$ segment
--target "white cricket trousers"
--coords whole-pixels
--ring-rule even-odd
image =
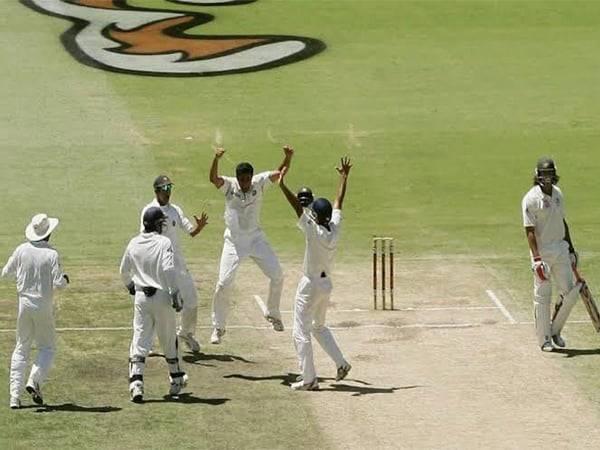
[[[23,384],[30,354],[32,343],[36,344],[38,353],[31,370],[27,384],[32,384],[36,383],[41,386],[46,379],[54,358],[55,350],[55,330],[52,301],[44,300],[33,302],[27,298],[20,297],[19,302],[19,309],[17,321],[16,345],[11,358],[10,381],[10,396],[19,398],[24,388]]]
[[[170,297],[166,291],[159,290],[151,297],[146,297],[144,293],[136,291],[134,308],[133,329],[133,336],[130,348],[130,384],[137,380],[142,381],[145,365],[145,359],[151,350],[155,332],[157,334],[162,351],[169,366],[169,372],[172,379],[181,376],[180,362],[176,332],[176,320],[175,311],[172,307]]]
[[[574,277],[571,266],[567,243],[563,241],[558,245],[551,248],[540,249],[540,254],[543,261],[547,263],[550,269],[550,279],[543,281],[539,279],[535,273],[533,277],[534,285],[534,315],[536,332],[538,343],[541,347],[546,342],[551,340],[551,335],[560,334],[578,296],[571,296],[569,301],[565,302],[557,301],[561,304],[559,312],[553,323],[551,317],[552,279],[556,285],[558,292],[561,297],[565,296],[574,286]]]
[[[337,368],[347,363],[331,331],[325,324],[326,314],[329,300],[332,289],[332,283],[328,277],[318,278],[310,278],[303,276],[298,285],[295,299],[293,336],[295,348],[299,359],[300,368],[305,384],[313,381],[317,375],[314,364],[311,337],[311,333],[323,349],[335,363]]]
[[[231,296],[236,273],[242,260],[249,256],[270,280],[268,297],[266,307],[265,316],[271,316],[281,320],[280,305],[283,283],[283,273],[278,259],[268,243],[262,232],[250,237],[236,238],[235,241],[227,237],[224,240],[224,244],[220,262],[219,278],[214,293],[212,309],[212,319],[213,327],[224,329],[229,312]]]
[[[180,291],[181,296],[183,300],[183,308],[180,314],[180,323],[177,332],[185,335],[190,334],[194,336],[197,324],[198,296],[194,281],[185,264],[178,266],[176,279],[177,281],[177,286]]]

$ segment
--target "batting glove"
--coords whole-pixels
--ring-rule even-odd
[[[534,258],[534,261],[532,265],[532,270],[537,277],[540,281],[544,281],[548,280],[549,276],[549,267],[539,256]]]
[[[578,252],[577,252],[573,249],[569,254],[571,265],[576,268],[578,267],[579,257]]]

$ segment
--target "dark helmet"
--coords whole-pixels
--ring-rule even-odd
[[[246,162],[241,162],[243,163],[239,163],[236,167],[236,176],[238,179],[241,175],[248,174],[252,176],[254,171],[253,167],[250,163]]]
[[[165,175],[159,175],[154,181],[153,186],[155,191],[165,190],[166,191],[170,191],[173,184],[169,177]]]
[[[552,158],[545,156],[538,159],[536,166],[535,173],[534,182],[541,185],[548,184],[557,184],[559,180],[555,163]]]
[[[163,227],[166,221],[166,217],[162,210],[158,207],[149,207],[144,213],[143,218],[143,222],[144,228],[147,233],[153,232],[162,233]]]
[[[297,194],[297,198],[299,202],[302,207],[307,207],[312,203],[314,198],[311,189],[307,187],[302,187],[298,192]]]
[[[323,198],[317,198],[311,203],[310,207],[313,213],[316,218],[317,223],[322,224],[328,224],[331,219],[332,211],[332,205],[327,199]]]

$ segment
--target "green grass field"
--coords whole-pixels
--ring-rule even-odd
[[[42,210],[62,220],[53,240],[74,283],[56,298],[58,326],[130,326],[131,306],[119,283],[118,264],[126,243],[137,231],[140,209],[153,197],[151,182],[158,173],[168,173],[176,184],[172,199],[190,215],[206,209],[211,221],[203,233],[185,243],[185,253],[200,282],[201,321],[206,323],[221,247],[223,198],[207,180],[216,129],[221,130],[228,159],[222,160],[221,172],[231,175],[237,161],[250,160],[258,171],[276,168],[282,159],[281,141],[297,149],[288,181],[293,188],[307,183],[320,195],[332,197],[338,180],[334,167],[343,153],[354,160],[345,208],[346,223],[337,262],[368,267],[372,234],[395,236],[398,264],[415,258],[468,259],[491,266],[515,295],[505,305],[524,320],[529,319],[531,283],[519,201],[530,186],[535,159],[546,153],[557,159],[573,240],[582,257],[582,270],[592,288],[600,286],[600,242],[596,179],[599,170],[600,60],[597,49],[600,38],[600,4],[592,1],[370,1],[264,0],[241,6],[200,7],[155,0],[129,0],[129,5],[213,13],[218,20],[192,31],[210,34],[291,34],[318,38],[327,44],[326,50],[307,60],[269,70],[236,75],[192,78],[145,77],[107,72],[78,63],[63,47],[58,37],[71,25],[65,20],[40,14],[19,3],[5,0],[0,30],[2,67],[0,119],[3,192],[0,256],[4,262],[19,243],[32,215]],[[229,339],[224,347],[210,349],[189,369],[198,384],[188,403],[158,402],[139,406],[128,403],[126,376],[130,331],[102,333],[59,333],[56,363],[47,387],[48,402],[60,405],[47,413],[35,414],[35,409],[10,412],[6,389],[0,389],[0,448],[96,448],[306,448],[301,437],[310,434],[316,447],[333,447],[306,397],[293,398],[287,390],[224,376],[238,373],[285,374],[295,368],[291,341],[269,354],[258,331]],[[285,263],[300,265],[304,242],[284,197],[274,188],[266,197],[261,220],[271,243]],[[597,353],[583,358],[556,358],[565,371],[593,401],[598,402]],[[14,282],[0,283],[0,329],[14,329],[16,313]],[[0,381],[7,383],[14,333],[0,332]],[[163,363],[149,365],[149,397],[161,399],[166,385]],[[596,349],[598,342],[590,326],[570,329],[568,335],[579,347]],[[242,310],[231,321],[249,319]],[[364,287],[370,284],[369,278],[354,281]]]

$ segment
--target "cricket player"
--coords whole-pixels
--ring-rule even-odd
[[[281,189],[299,218],[298,226],[305,235],[306,247],[303,268],[303,275],[297,287],[294,309],[294,321],[293,338],[302,373],[296,382],[291,384],[292,390],[318,390],[318,380],[314,364],[311,333],[337,366],[336,381],[344,379],[352,367],[345,359],[331,331],[325,324],[326,314],[332,287],[331,277],[332,260],[339,238],[342,215],[341,211],[346,189],[348,175],[352,166],[349,159],[345,157],[341,159],[341,166],[336,169],[340,175],[340,182],[337,195],[332,209],[331,203],[325,198],[316,198],[308,208],[303,208],[298,198],[284,185],[284,177],[287,171],[284,167],[278,180]]]
[[[177,283],[184,302],[180,324],[177,331],[178,336],[192,352],[200,352],[200,346],[195,337],[195,332],[197,323],[198,303],[198,298],[194,281],[187,268],[183,253],[180,247],[178,229],[194,237],[207,225],[208,216],[203,212],[200,218],[194,215],[195,225],[186,217],[180,207],[169,202],[173,187],[173,183],[168,176],[160,175],[155,180],[153,184],[155,199],[143,208],[140,218],[140,232],[144,232],[143,216],[150,207],[159,207],[167,218],[162,234],[170,239],[173,245]]]
[[[26,228],[25,235],[28,241],[17,247],[2,270],[1,277],[15,276],[19,301],[16,336],[16,345],[12,355],[10,373],[10,408],[17,409],[21,407],[20,396],[22,392],[25,373],[28,363],[32,343],[35,342],[38,352],[27,382],[25,388],[36,404],[44,404],[41,388],[52,364],[55,352],[55,330],[53,312],[53,289],[64,288],[69,282],[68,276],[62,272],[58,252],[49,244],[50,236],[59,223],[58,218],[51,218],[44,214],[36,214]]]
[[[133,326],[133,336],[130,348],[130,392],[132,401],[138,403],[143,401],[144,387],[143,376],[146,358],[150,351],[156,331],[159,341],[169,367],[170,395],[176,396],[187,383],[187,375],[181,370],[176,331],[176,320],[175,311],[181,311],[182,301],[177,288],[177,269],[175,265],[175,253],[171,240],[161,234],[169,219],[158,206],[146,209],[143,217],[144,231],[130,241],[123,255],[120,267],[120,272],[123,282],[131,294],[135,296]]]
[[[218,175],[218,162],[225,152],[223,148],[216,148],[210,172],[209,181],[225,195],[225,218],[224,244],[220,264],[219,276],[216,286],[213,300],[212,315],[213,330],[210,343],[219,344],[225,332],[225,327],[235,275],[242,260],[249,257],[255,261],[262,271],[270,280],[268,299],[264,313],[265,319],[271,323],[275,331],[283,331],[284,327],[281,320],[280,303],[283,284],[283,273],[277,257],[271,248],[260,226],[260,213],[264,191],[278,178],[282,167],[289,167],[294,150],[286,145],[283,149],[285,156],[284,160],[277,171],[267,171],[254,175],[254,170],[251,164],[244,162],[237,165],[235,178]]]
[[[567,344],[561,336],[562,329],[578,296],[571,294],[575,283],[571,265],[577,265],[578,255],[573,246],[565,216],[563,194],[556,185],[559,179],[554,161],[548,157],[542,157],[537,162],[532,188],[527,192],[522,201],[523,222],[531,256],[534,288],[534,318],[538,343],[542,351],[548,352],[554,350],[553,343],[559,347],[563,347]],[[551,277],[557,286],[560,297],[556,304],[554,318],[551,318],[551,300],[552,292]]]

